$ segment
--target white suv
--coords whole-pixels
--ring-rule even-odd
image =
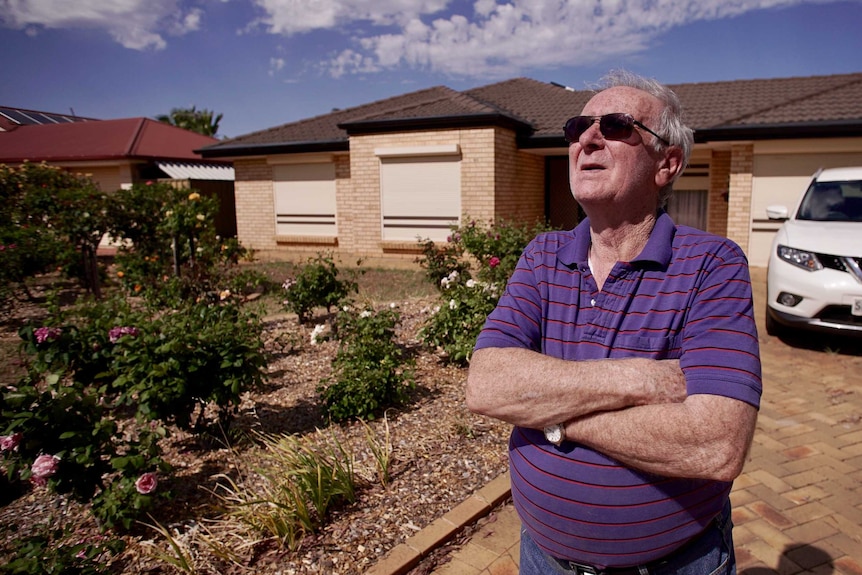
[[[777,335],[787,328],[799,328],[851,335],[862,336],[862,166],[821,170],[816,174],[791,215],[786,206],[771,206],[767,208],[768,219],[785,220],[774,238],[768,264],[766,329],[769,334]]]

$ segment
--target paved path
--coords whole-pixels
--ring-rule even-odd
[[[742,475],[736,480],[732,494],[735,545],[740,575],[793,575],[798,573],[862,575],[862,341],[830,341],[815,335],[791,343],[767,335],[763,326],[765,290],[765,268],[752,269],[763,366],[764,393],[751,455]],[[433,571],[435,575],[517,575],[520,523],[510,504],[495,506],[488,516],[479,519],[478,528],[468,540],[449,556],[450,560]],[[503,476],[496,481],[497,491],[489,495],[491,484],[484,494],[491,500],[503,499],[500,487],[509,477]]]

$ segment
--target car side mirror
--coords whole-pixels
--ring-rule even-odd
[[[789,219],[788,210],[786,206],[774,205],[776,206],[768,206],[766,209],[768,219],[773,220],[785,220]]]

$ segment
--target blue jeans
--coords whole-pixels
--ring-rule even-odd
[[[732,539],[732,525],[729,502],[723,511],[697,539],[666,559],[651,563],[648,569],[640,568],[641,575],[736,575],[736,565]],[[540,548],[535,543],[522,528],[520,550],[520,575],[572,575],[576,572],[548,555]]]

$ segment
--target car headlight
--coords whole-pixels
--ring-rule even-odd
[[[808,271],[815,271],[823,269],[823,266],[815,253],[780,245],[777,248],[777,254],[780,259],[786,262]]]

